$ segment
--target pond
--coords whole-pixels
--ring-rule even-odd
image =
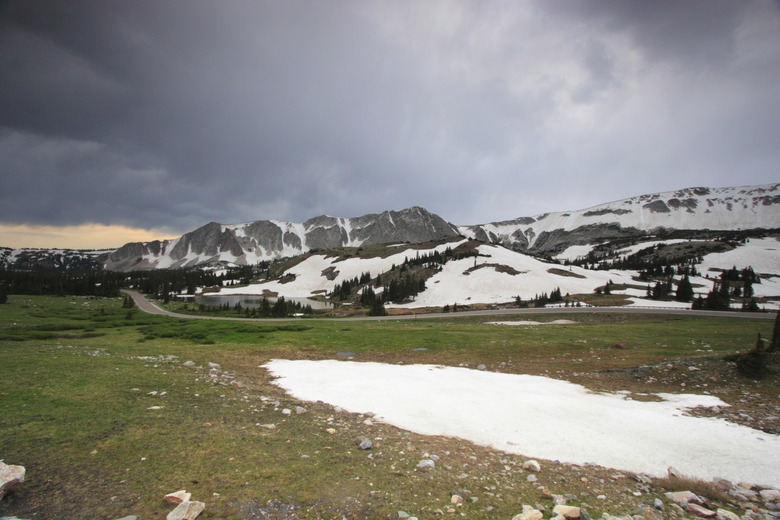
[[[205,295],[195,295],[193,299],[195,303],[213,306],[220,306],[226,303],[232,308],[238,303],[244,308],[260,308],[263,297],[258,295],[229,295],[207,294]],[[310,305],[313,310],[332,309],[333,305],[327,302],[304,298],[285,297],[285,301],[293,301],[305,306]],[[277,301],[277,297],[265,297],[272,306]]]

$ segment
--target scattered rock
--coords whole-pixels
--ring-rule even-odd
[[[667,476],[670,478],[684,478],[684,475],[680,471],[675,468],[670,466],[667,470]]]
[[[658,512],[656,508],[647,504],[640,504],[637,509],[637,513],[636,514],[645,520],[663,520],[663,517]]]
[[[512,520],[543,520],[543,513],[536,509],[531,509],[524,512],[513,517],[512,516]]]
[[[358,439],[357,443],[359,448],[362,450],[370,450],[373,446],[372,441],[368,438],[364,437],[359,439]]]
[[[221,367],[219,364],[211,362],[209,362],[208,365],[209,368],[212,369],[218,370],[222,368]]]
[[[186,501],[189,501],[191,497],[191,494],[186,492],[186,490],[181,490],[165,495],[164,498],[165,501],[171,504],[179,504]]]
[[[417,463],[417,468],[424,469],[430,469],[435,468],[435,461],[434,461],[430,459],[422,459]]]
[[[732,512],[721,508],[718,508],[716,512],[716,518],[719,520],[740,520],[739,516]]]
[[[307,412],[306,408],[305,408],[301,406],[296,406],[295,409],[295,413],[298,415],[303,414]]]
[[[166,520],[194,520],[205,508],[205,503],[197,501],[186,501],[181,503],[172,511],[166,516]]]
[[[563,517],[569,520],[576,520],[580,519],[581,514],[581,510],[579,507],[563,505],[556,505],[553,509],[553,515]]]
[[[541,471],[541,467],[538,461],[532,459],[527,461],[523,464],[522,468],[528,471],[537,472]]]
[[[691,503],[701,505],[702,503],[701,499],[695,494],[689,491],[679,491],[677,492],[668,492],[664,493],[665,496],[674,502],[680,505],[683,505]]]
[[[464,501],[463,497],[457,494],[452,494],[451,497],[451,504],[455,505],[460,504],[462,504]]]
[[[766,503],[776,503],[780,502],[780,490],[776,489],[766,489],[759,491],[762,500]]]
[[[15,465],[8,465],[1,461],[0,462],[0,499],[24,482],[26,470],[23,466]]]
[[[336,430],[333,428],[328,428],[324,431],[327,433],[332,435],[336,433]]]
[[[703,506],[693,503],[688,503],[686,507],[686,511],[699,517],[708,518],[716,516],[716,512],[703,507]]]
[[[183,363],[183,366],[192,367],[196,366],[196,364],[194,361],[188,360]]]

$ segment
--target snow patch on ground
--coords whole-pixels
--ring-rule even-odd
[[[729,269],[733,266],[740,270],[749,266],[758,274],[765,273],[780,275],[780,241],[775,238],[751,238],[746,244],[738,246],[736,249],[722,253],[713,253],[706,255],[697,268],[703,273],[713,269]]]
[[[639,307],[667,308],[684,309],[690,309],[692,304],[689,302],[684,302],[660,300],[655,300],[632,297],[628,299],[632,302],[632,306]]]
[[[560,261],[573,261],[587,256],[593,249],[596,246],[592,244],[586,245],[574,245],[570,246],[560,253],[555,258]]]
[[[563,325],[576,324],[576,321],[560,319],[548,322],[526,321],[500,321],[488,322],[485,324],[493,325],[516,326],[524,326],[547,325]]]
[[[717,419],[685,416],[681,410],[701,404],[708,406],[725,404],[711,396],[667,396],[660,402],[633,401],[620,394],[593,394],[580,385],[538,376],[507,374],[432,365],[394,365],[370,362],[287,360],[273,360],[265,366],[277,378],[275,383],[300,400],[319,400],[355,413],[375,413],[380,420],[420,434],[453,436],[508,452],[577,464],[593,463],[612,468],[661,476],[671,465],[685,474],[706,480],[719,476],[735,482],[744,481],[773,485],[780,483],[780,468],[776,457],[780,450],[780,437]]]

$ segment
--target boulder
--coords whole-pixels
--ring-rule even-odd
[[[681,505],[691,503],[698,504],[702,504],[701,499],[695,494],[689,491],[679,491],[675,492],[668,492],[664,493],[665,496],[676,503]]]
[[[699,517],[704,518],[710,518],[716,516],[716,512],[694,503],[689,503],[686,507],[686,511]]]
[[[181,503],[172,511],[166,516],[166,520],[194,520],[205,508],[205,503],[197,501],[186,501]]]
[[[716,515],[717,520],[740,520],[740,517],[736,514],[730,511],[721,508],[717,508]]]
[[[15,465],[8,465],[1,461],[0,462],[0,499],[24,482],[26,470],[23,466]]]
[[[581,511],[579,507],[563,505],[556,505],[553,509],[553,514],[556,516],[563,517],[569,520],[576,520],[580,519]]]
[[[543,514],[540,510],[533,509],[532,510],[526,511],[513,517],[512,520],[543,520]]]
[[[433,460],[429,459],[422,459],[417,463],[417,468],[424,469],[431,469],[435,468],[435,463]]]
[[[780,490],[776,489],[766,489],[759,491],[762,501],[766,503],[776,503],[780,502]]]

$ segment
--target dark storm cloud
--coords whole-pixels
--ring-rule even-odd
[[[780,20],[776,4],[765,2],[449,2],[327,2],[10,0],[0,7],[0,223],[76,224],[90,222],[145,227],[167,225],[183,232],[212,220],[228,223],[265,218],[301,220],[323,213],[345,217],[420,204],[457,223],[466,224],[586,206],[621,197],[694,185],[719,186],[776,181],[780,130],[775,88],[780,82]]]

